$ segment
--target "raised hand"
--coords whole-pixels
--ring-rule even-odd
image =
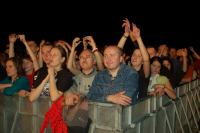
[[[177,52],[177,56],[181,56],[186,57],[187,55],[187,49],[185,48],[183,49],[178,49]]]
[[[130,29],[130,23],[128,19],[126,17],[123,21],[122,27],[123,27],[125,31],[124,30],[124,34],[127,38],[129,35],[131,30]]]
[[[67,48],[67,45],[69,45],[66,41],[60,40],[56,42],[57,47],[58,45],[64,48]]]
[[[186,48],[185,48],[183,49],[182,50],[182,55],[183,57],[187,57],[188,53]]]
[[[92,36],[87,36],[82,39],[85,40],[92,48],[92,49],[96,48],[96,44]]]
[[[189,47],[189,48],[191,52],[194,52],[194,50],[192,46]]]
[[[26,42],[25,35],[23,34],[19,34],[18,36],[21,42],[22,41],[23,43]]]
[[[74,39],[72,43],[72,47],[76,48],[81,42],[79,37],[78,37],[74,38]]]
[[[84,49],[87,49],[88,43],[88,41],[86,37],[83,37],[83,43]]]
[[[130,35],[130,36],[136,40],[140,37],[140,30],[133,22],[132,24],[132,29]]]

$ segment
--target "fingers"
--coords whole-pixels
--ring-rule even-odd
[[[79,37],[77,37],[73,40],[72,45],[75,47],[77,47],[81,42]]]
[[[125,91],[121,91],[123,92],[120,92],[114,96],[114,100],[113,101],[118,104],[126,106],[131,104],[132,103],[132,99],[129,97],[125,95]]]
[[[121,95],[125,94],[125,91],[120,91],[122,92],[117,93]]]
[[[130,98],[126,96],[125,97],[121,96],[123,97],[118,97],[118,101],[117,102],[118,104],[126,106],[131,104],[132,103]]]
[[[79,99],[80,98],[76,95],[74,95],[73,98],[73,103],[76,104],[78,103]]]

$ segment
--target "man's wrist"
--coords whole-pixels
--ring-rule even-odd
[[[105,99],[106,101],[110,102],[110,95],[107,95]]]
[[[94,52],[98,51],[98,48],[96,47],[97,48],[93,48],[92,53],[96,53]]]

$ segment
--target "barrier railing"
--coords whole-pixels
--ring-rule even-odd
[[[170,100],[167,96],[159,97],[149,97],[138,101],[135,105],[126,107],[121,107],[123,106],[107,103],[89,102],[89,115],[92,120],[92,123],[90,127],[90,133],[180,133],[178,132],[187,133],[193,133],[199,131],[200,128],[198,123],[200,120],[200,80],[195,80],[190,83],[182,85],[176,88],[177,94],[177,100]],[[39,129],[43,120],[44,115],[51,105],[50,99],[46,97],[41,97],[36,101],[32,103],[26,98],[16,96],[10,97],[0,94],[0,133],[39,133]],[[47,133],[51,132],[50,129],[45,130]]]

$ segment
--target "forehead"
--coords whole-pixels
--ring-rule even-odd
[[[107,47],[104,51],[104,54],[112,54],[119,53],[120,52],[118,48],[113,46],[109,46],[111,47]]]
[[[168,60],[163,60],[163,63],[171,64],[170,63]]]
[[[12,60],[9,60],[5,63],[8,65],[13,65],[14,64]]]
[[[155,60],[154,60],[152,64],[158,66],[159,65],[160,66],[161,65],[159,61]]]
[[[80,56],[92,56],[92,53],[90,51],[86,50],[85,50],[81,52]]]
[[[175,52],[177,50],[175,48],[171,48],[170,50],[171,52]]]
[[[135,49],[133,52],[133,54],[141,54],[141,51],[139,49]]]
[[[147,51],[155,51],[155,48],[154,48],[150,47],[152,48],[147,48]]]
[[[57,48],[52,48],[50,52],[51,53],[60,53],[59,49]]]
[[[36,46],[38,45],[34,42],[36,41],[28,41],[27,43],[32,46]]]
[[[29,59],[25,58],[21,61],[23,61],[23,63],[29,62],[33,62]]]
[[[42,51],[47,51],[51,50],[52,46],[43,45],[45,46],[42,47]]]

